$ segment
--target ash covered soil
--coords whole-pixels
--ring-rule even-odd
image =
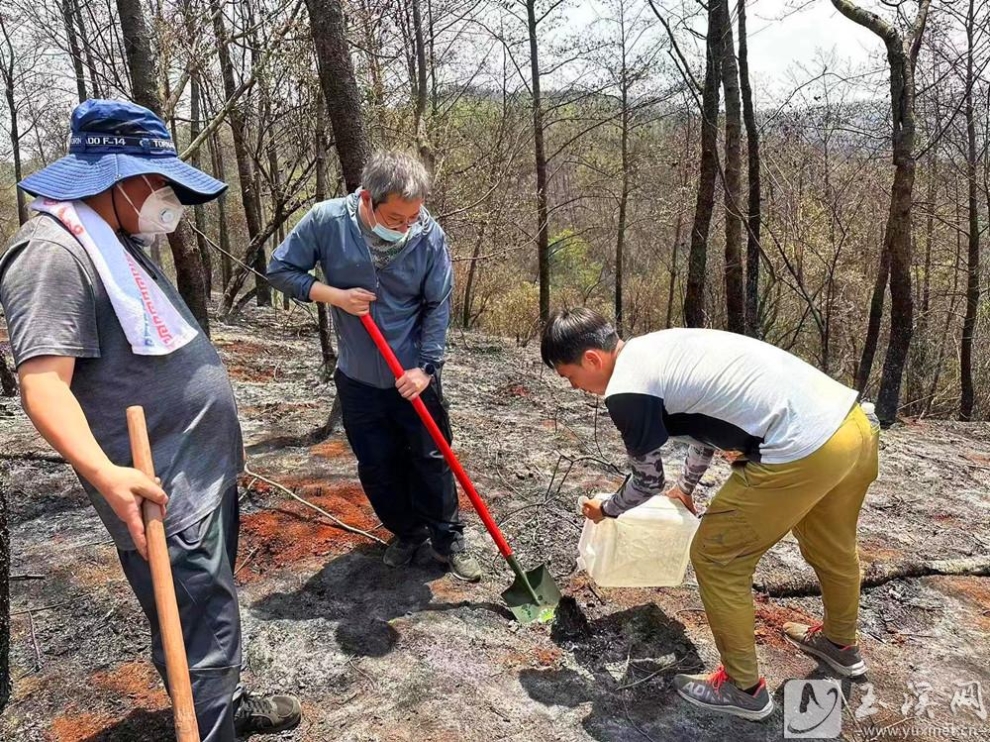
[[[299,728],[274,738],[285,741],[485,741],[777,740],[783,737],[781,704],[785,679],[829,676],[819,664],[781,640],[780,627],[785,620],[812,620],[821,615],[820,598],[755,598],[759,660],[779,709],[764,723],[717,718],[681,702],[669,685],[676,671],[712,669],[718,660],[692,574],[679,589],[614,590],[595,587],[574,566],[581,521],[574,504],[581,493],[613,490],[622,482],[623,448],[603,409],[541,367],[537,349],[482,335],[452,331],[445,380],[457,450],[525,567],[545,562],[569,599],[552,625],[519,626],[502,606],[499,595],[512,578],[467,501],[463,501],[470,545],[488,569],[481,585],[460,584],[422,552],[411,569],[393,570],[382,565],[380,544],[343,530],[259,480],[243,476],[241,544],[237,571],[245,633],[246,683],[254,691],[287,691],[300,696],[306,717]],[[67,465],[39,458],[52,454],[31,427],[15,399],[0,401],[0,487],[9,501],[12,550],[12,673],[15,695],[0,722],[0,739],[24,742],[160,741],[173,738],[167,699],[147,657],[149,634],[105,533]],[[990,739],[990,724],[959,693],[979,682],[984,706],[990,706],[990,579],[974,575],[896,579],[862,592],[862,645],[871,672],[861,682],[842,684],[850,703],[843,715],[845,739],[869,739],[878,727],[894,726],[906,738],[927,739],[926,732],[914,733],[919,709],[926,724],[966,726],[969,739]],[[334,392],[318,380],[319,349],[312,315],[296,307],[290,312],[252,309],[212,331],[233,379],[253,472],[279,482],[350,524],[387,539],[362,493],[342,431],[317,446],[282,446],[278,440],[307,433],[325,421]],[[896,426],[882,435],[881,476],[864,505],[860,541],[863,566],[987,557],[990,552],[990,425],[917,420]],[[814,577],[789,538],[763,558],[756,581],[799,581]],[[697,500],[705,505],[730,470],[719,461],[704,480]],[[669,454],[668,476],[676,475],[682,449]],[[870,683],[876,704],[863,706]],[[928,687],[923,708],[914,700]]]

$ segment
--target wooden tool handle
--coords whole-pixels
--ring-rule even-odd
[[[145,500],[142,508],[145,525],[149,562],[164,651],[177,742],[201,742],[194,706],[190,677],[165,534],[162,509],[158,504]],[[143,407],[131,406],[126,411],[134,467],[151,478],[155,477],[153,461]]]

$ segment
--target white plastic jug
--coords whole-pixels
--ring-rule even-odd
[[[586,571],[597,584],[604,587],[672,587],[682,583],[690,555],[690,545],[700,522],[682,503],[661,494],[615,518],[607,517],[598,524],[586,519],[579,544],[578,566]],[[596,495],[597,500],[607,500],[611,495]]]

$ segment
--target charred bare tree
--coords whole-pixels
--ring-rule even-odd
[[[203,267],[205,297],[210,298],[212,291],[212,258],[209,246],[205,237],[207,227],[206,222],[205,207],[197,204],[194,208],[194,221],[196,228],[196,240]],[[189,127],[191,140],[195,140],[199,134],[201,126],[201,98],[199,76],[198,70],[190,76],[190,122]],[[193,167],[201,168],[201,149],[197,148],[190,156],[189,162]]]
[[[139,0],[117,0],[117,4],[127,61],[132,83],[132,96],[135,101],[161,116],[162,105],[157,88],[155,66],[146,25]],[[176,282],[178,290],[205,334],[209,336],[210,330],[205,287],[206,283],[201,253],[193,244],[191,231],[188,225],[180,222],[178,229],[167,235],[176,271]]]
[[[915,70],[928,15],[931,0],[920,0],[917,16],[906,36],[896,26],[846,0],[832,0],[833,5],[846,17],[877,35],[885,43],[890,69],[890,84],[893,131],[892,138],[892,154],[895,170],[881,262],[881,277],[884,272],[884,263],[888,264],[891,295],[891,328],[877,402],[877,415],[883,423],[889,425],[896,419],[900,396],[901,382],[913,332],[913,300],[911,287],[912,205],[915,174]],[[860,380],[868,379],[876,342],[874,337],[867,364],[867,348],[858,373]],[[878,299],[875,290],[871,317]],[[879,299],[881,313],[883,300],[882,293]]]
[[[537,238],[539,293],[539,315],[541,324],[549,319],[550,305],[550,268],[548,187],[548,171],[544,135],[538,35],[539,24],[546,17],[545,13],[537,17],[537,0],[526,0],[527,26],[529,40],[531,79],[531,101],[534,137],[534,148],[537,188],[536,198],[537,204]]]
[[[16,396],[18,388],[17,378],[7,363],[6,358],[2,352],[0,352],[0,395],[7,397],[12,397]]]
[[[978,159],[974,109],[974,88],[976,81],[974,70],[974,38],[976,27],[975,0],[969,0],[966,22],[966,35],[967,41],[964,109],[965,113],[967,148],[966,164],[968,219],[968,253],[966,307],[960,349],[960,380],[961,384],[960,419],[964,421],[972,421],[975,402],[975,393],[973,381],[973,350],[980,296],[980,239],[977,170]]]
[[[344,10],[340,0],[306,0],[310,16],[310,25],[317,56],[320,80],[345,185],[348,192],[355,190],[360,184],[361,174],[369,149],[365,131],[361,102],[347,40]]]
[[[728,0],[719,0],[721,29],[721,75],[725,101],[725,150],[724,177],[726,326],[729,331],[741,334],[745,331],[746,319],[744,279],[741,246],[742,229],[741,202],[741,116],[739,76]]]
[[[745,0],[739,0],[738,9],[739,49],[739,73],[747,146],[748,190],[746,267],[745,276],[745,333],[751,337],[762,338],[762,326],[759,301],[761,248],[760,242],[762,221],[761,168],[759,145],[759,130],[756,120],[749,74]]]
[[[78,100],[81,103],[87,99],[84,69],[82,56],[75,25],[75,5],[78,0],[62,0],[60,7],[66,32],[67,41],[75,78]]]
[[[426,47],[421,8],[421,0],[412,0],[417,76],[416,80],[415,127],[417,145],[420,157],[431,173],[435,171],[435,153],[431,144],[428,131],[427,106],[429,97]]]
[[[709,5],[709,26],[706,45],[706,70],[702,96],[701,155],[694,222],[692,228],[690,249],[688,259],[688,273],[684,304],[684,322],[687,327],[703,327],[705,319],[705,280],[708,238],[714,205],[716,184],[718,173],[718,128],[722,27],[721,3],[712,1]]]
[[[21,138],[19,127],[18,105],[16,99],[16,65],[17,59],[8,26],[8,22],[0,14],[0,31],[3,37],[2,43],[4,51],[0,55],[0,72],[4,85],[4,94],[9,114],[9,133],[12,147],[14,166],[15,182],[20,182],[22,177]],[[24,224],[27,219],[27,212],[24,192],[20,188],[16,188],[17,211],[19,224]]]
[[[311,27],[318,63],[320,81],[346,189],[349,193],[360,185],[362,172],[369,149],[365,131],[360,95],[348,46],[343,8],[340,0],[306,0],[310,15]],[[333,404],[327,422],[310,435],[312,442],[323,440],[334,432],[342,413],[339,396],[335,395]]]
[[[251,244],[255,245],[258,236],[262,229],[257,196],[255,192],[256,181],[252,167],[245,116],[242,107],[235,105],[230,109],[228,120],[231,130],[241,194],[241,200]],[[219,0],[211,0],[214,32],[217,38],[217,48],[225,99],[230,100],[236,97],[238,88],[235,82],[233,64],[230,52],[230,41],[223,15],[223,6]],[[245,276],[244,271],[235,271],[235,276],[240,276],[240,281],[235,277],[225,288],[222,312],[226,313],[232,307]],[[250,254],[246,252],[243,259],[246,264],[255,265],[258,247],[253,250],[249,248]]]

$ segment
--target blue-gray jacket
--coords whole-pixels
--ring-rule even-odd
[[[266,274],[274,287],[301,301],[310,301],[309,292],[316,279],[309,273],[319,263],[328,284],[340,289],[363,288],[374,293],[377,298],[371,305],[371,314],[404,368],[410,369],[427,362],[437,363],[443,360],[451,309],[452,265],[443,230],[423,208],[419,221],[411,227],[403,250],[384,268],[376,270],[368,247],[358,225],[349,212],[345,197],[317,203],[275,251]],[[349,378],[380,388],[394,387],[395,380],[359,318],[332,306],[333,323],[339,346],[338,368]]]

